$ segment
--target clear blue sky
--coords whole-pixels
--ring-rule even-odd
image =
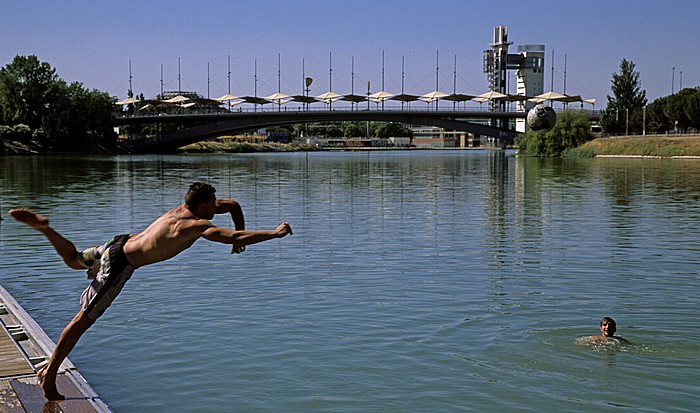
[[[178,57],[182,88],[207,96],[207,64],[209,68],[209,96],[216,97],[228,92],[228,55],[231,60],[231,93],[239,95],[253,95],[255,66],[257,60],[257,96],[266,96],[278,91],[278,55],[281,62],[281,91],[288,94],[302,93],[302,58],[306,75],[315,79],[311,92],[314,96],[328,91],[332,66],[332,90],[344,94],[352,92],[351,62],[354,56],[354,92],[365,93],[368,80],[375,92],[382,88],[382,53],[384,53],[384,90],[401,93],[402,55],[405,60],[404,92],[420,95],[435,90],[437,64],[440,91],[453,92],[454,59],[457,55],[457,93],[478,94],[488,90],[482,59],[496,25],[508,25],[512,54],[520,44],[544,44],[546,48],[545,89],[549,91],[554,50],[554,91],[564,91],[564,60],[566,55],[566,93],[599,100],[595,108],[604,108],[610,89],[611,74],[618,71],[622,57],[635,62],[649,101],[668,94],[679,89],[682,70],[682,87],[700,86],[700,21],[700,1],[601,0],[573,1],[363,0],[343,1],[321,0],[251,0],[65,1],[3,0],[0,4],[0,67],[10,63],[15,55],[36,55],[56,68],[60,77],[125,99],[129,84],[129,59],[134,92],[151,98],[160,92],[161,64],[166,91],[178,89]],[[516,93],[512,76],[511,93]]]

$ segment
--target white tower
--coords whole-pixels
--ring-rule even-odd
[[[545,45],[520,45],[518,48],[518,53],[522,58],[516,74],[517,80],[517,95],[534,96],[544,93],[544,69]],[[534,102],[524,101],[517,102],[517,111],[524,112],[528,111],[534,106]],[[528,131],[527,120],[524,118],[516,120],[516,131],[520,132],[524,132]]]

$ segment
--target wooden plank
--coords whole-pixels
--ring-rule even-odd
[[[44,397],[42,391],[38,385],[36,378],[27,378],[23,379],[11,380],[11,385],[27,413],[37,413],[45,411],[56,411]],[[44,409],[45,405],[48,409]]]
[[[4,413],[26,413],[9,381],[0,381],[0,410]]]
[[[32,339],[47,358],[52,354],[55,344],[41,328],[35,320],[29,316],[14,298],[0,285],[0,301],[2,301],[6,310],[14,316],[17,320],[18,324],[22,325],[27,333]],[[67,359],[61,364],[61,369],[71,369],[76,367]]]
[[[66,395],[66,400],[60,403],[61,408],[64,412],[77,413],[95,413],[96,410],[85,395],[81,392],[67,375],[61,374],[57,376],[57,387],[60,393]]]
[[[0,377],[6,377],[23,375],[33,373],[33,369],[20,352],[15,343],[7,333],[3,327],[0,331]]]
[[[75,385],[70,378],[63,374],[57,375],[57,390],[67,398],[63,401],[49,402],[46,400],[36,378],[23,378],[12,381],[12,386],[22,404],[24,405],[28,412],[38,411],[36,412],[50,411],[70,413],[96,413],[96,410],[89,399],[84,395],[80,391]]]

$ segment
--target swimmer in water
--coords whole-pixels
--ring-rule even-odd
[[[600,323],[600,327],[601,335],[582,337],[576,341],[580,344],[620,344],[625,345],[632,344],[627,340],[619,336],[615,336],[616,328],[616,324],[615,320],[609,317],[604,317]]]

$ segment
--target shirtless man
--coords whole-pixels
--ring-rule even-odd
[[[49,219],[26,209],[15,209],[8,211],[13,218],[34,228],[46,236],[61,257],[70,268],[88,270],[88,278],[93,280],[81,295],[81,309],[63,331],[48,363],[37,371],[37,377],[45,397],[49,400],[63,400],[64,396],[57,391],[56,378],[60,366],[83,334],[109,306],[119,293],[136,268],[166,260],[175,256],[192,245],[199,238],[232,245],[232,253],[240,253],[245,250],[245,246],[293,234],[289,223],[282,223],[273,231],[246,231],[243,214],[239,204],[235,200],[216,199],[214,188],[208,184],[193,183],[185,197],[185,203],[174,208],[157,219],[141,233],[116,236],[103,246],[89,248],[79,253],[73,243],[64,238],[50,227]],[[220,228],[209,221],[217,214],[230,213],[236,229]]]
[[[604,317],[600,323],[600,327],[601,335],[593,336],[583,337],[578,340],[581,344],[630,344],[629,341],[621,337],[614,335],[616,331],[616,324],[615,320],[609,317]]]

